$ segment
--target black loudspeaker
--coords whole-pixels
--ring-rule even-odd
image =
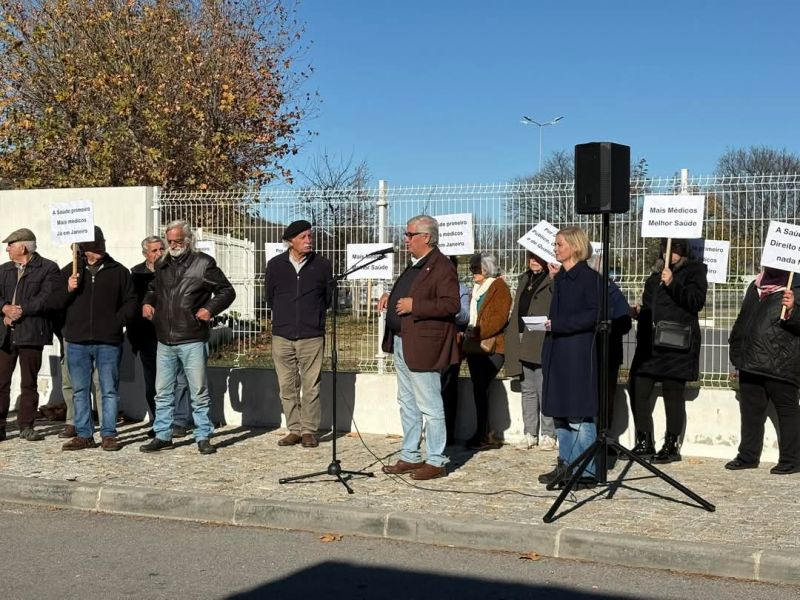
[[[581,214],[626,213],[630,208],[630,147],[610,142],[593,142],[575,145],[575,212]]]

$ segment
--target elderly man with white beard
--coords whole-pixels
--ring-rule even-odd
[[[143,301],[142,314],[145,319],[152,319],[158,340],[154,431],[155,438],[139,448],[143,452],[155,452],[172,447],[172,428],[175,398],[174,394],[179,368],[183,367],[189,385],[193,417],[195,424],[194,436],[201,454],[213,454],[217,449],[209,442],[214,429],[209,417],[211,400],[208,391],[206,371],[207,361],[207,346],[212,318],[228,308],[236,296],[234,289],[212,257],[196,250],[194,234],[189,224],[183,221],[173,221],[167,225],[165,235],[169,251],[156,265],[155,274]]]

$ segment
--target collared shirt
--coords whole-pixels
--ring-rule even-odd
[[[303,255],[301,259],[297,261],[293,258],[291,250],[288,255],[290,263],[292,264],[298,274],[302,268],[308,260],[308,255]]]

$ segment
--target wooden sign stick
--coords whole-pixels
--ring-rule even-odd
[[[794,273],[793,271],[789,273],[789,276],[787,285],[787,289],[790,290],[792,289],[793,279]],[[781,316],[781,320],[785,320],[786,316],[787,307],[784,305],[783,307],[782,305]]]
[[[78,246],[75,242],[72,245],[72,274],[73,276],[77,274],[78,260]]]

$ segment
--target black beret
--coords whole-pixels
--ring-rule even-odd
[[[297,220],[288,225],[284,231],[282,239],[288,241],[292,239],[298,235],[303,232],[311,229],[312,227],[311,223],[305,220]]]

